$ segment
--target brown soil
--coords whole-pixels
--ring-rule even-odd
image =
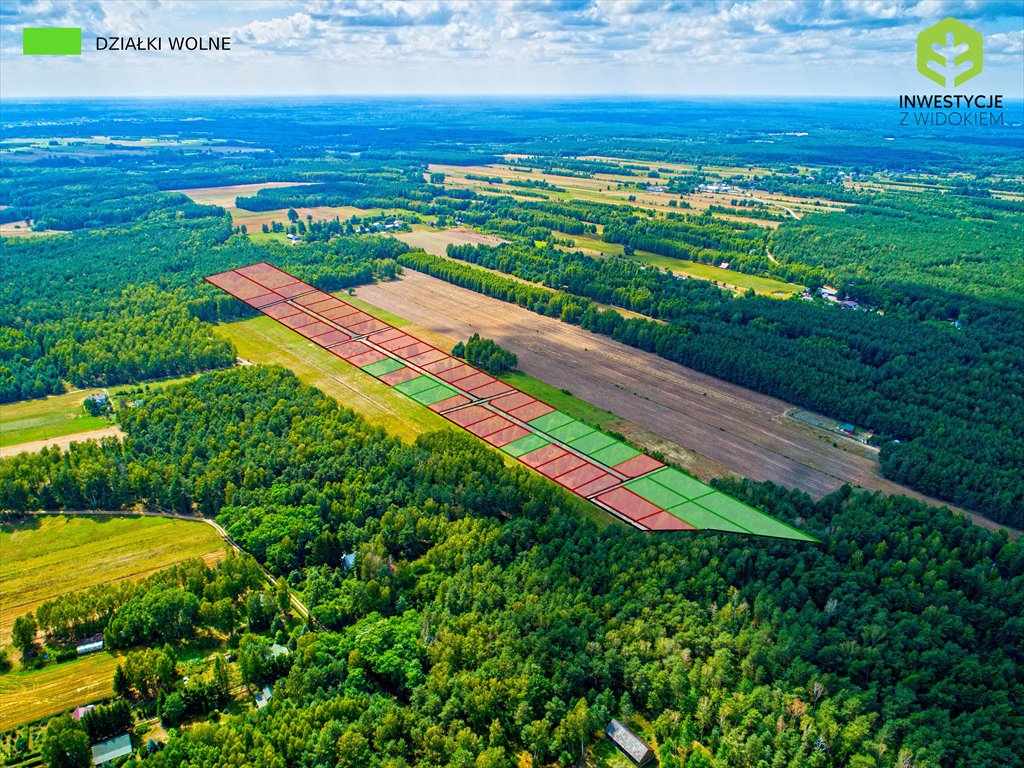
[[[643,444],[671,456],[703,479],[730,473],[804,490],[817,499],[846,483],[891,494],[902,494],[934,503],[940,503],[880,476],[874,449],[795,422],[785,415],[793,406],[780,400],[733,385],[587,331],[408,269],[403,280],[358,288],[358,297],[447,338],[462,339],[476,332],[516,352],[522,371],[582,398],[631,422],[619,431],[633,431]],[[970,514],[978,524],[997,528],[994,523]]]

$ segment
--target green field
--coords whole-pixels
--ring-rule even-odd
[[[320,389],[343,405],[362,415],[369,422],[386,428],[390,433],[410,441],[420,434],[450,427],[449,423],[440,416],[425,408],[268,317],[218,326],[216,332],[234,343],[240,356],[255,363],[283,365],[291,370],[304,382]]]
[[[98,388],[38,399],[19,402],[0,406],[0,446],[8,446],[58,437],[112,426],[105,418],[89,416],[81,405],[88,395],[103,391]]]
[[[14,671],[0,676],[0,730],[5,730],[112,696],[112,681],[115,668],[121,656],[108,652],[99,652],[75,660],[30,671]]]
[[[38,604],[59,595],[85,589],[100,583],[139,578],[189,557],[213,558],[224,552],[225,545],[217,532],[207,524],[156,517],[83,517],[49,515],[30,518],[27,522],[5,523],[0,529],[0,645],[9,643],[11,626],[16,617],[34,609]]]
[[[742,289],[752,288],[758,293],[764,295],[776,295],[781,294],[787,296],[801,292],[805,286],[720,268],[709,265],[659,255],[645,251],[636,251],[637,258],[644,263],[668,270],[676,274],[684,274],[699,279],[709,280],[730,285]]]

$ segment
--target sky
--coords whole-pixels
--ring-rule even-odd
[[[1024,97],[1024,0],[437,0],[0,0],[0,98],[303,95],[553,95],[882,97],[942,90],[915,71],[915,40],[920,31],[949,15],[984,34],[984,71],[956,92],[1001,93],[1012,100]],[[231,36],[231,51],[210,53],[96,52],[96,37],[170,35]],[[75,26],[84,29],[81,57],[23,56],[20,48],[23,27]]]

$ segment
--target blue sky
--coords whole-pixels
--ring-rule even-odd
[[[957,92],[1003,93],[1009,98],[1024,97],[1024,0],[759,0],[248,0],[4,0],[0,6],[0,93],[3,97],[378,94],[549,94],[877,96],[936,91],[937,87],[915,72],[915,38],[924,27],[951,15],[980,30],[985,38],[985,71]],[[232,52],[205,54],[95,52],[95,36],[161,35],[231,35]],[[22,57],[20,32],[24,26],[82,26],[82,57]]]

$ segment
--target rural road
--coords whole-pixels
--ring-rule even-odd
[[[449,339],[460,340],[478,332],[517,353],[520,370],[575,395],[673,443],[708,458],[739,475],[800,489],[819,499],[847,483],[873,491],[904,495],[966,513],[978,524],[991,529],[1006,527],[916,492],[880,476],[873,448],[801,425],[785,415],[795,407],[783,401],[717,379],[601,336],[406,268],[402,280],[358,287],[356,296]]]
[[[239,553],[246,552],[243,548],[235,542],[223,528],[214,521],[204,517],[151,510],[135,510],[131,511],[117,510],[38,510],[18,513],[33,516],[71,515],[78,516],[106,516],[129,517],[136,516],[159,517],[204,523],[213,527],[226,543]],[[294,593],[289,592],[292,605],[298,615],[308,622],[315,624],[319,630],[325,628],[315,620],[311,618],[307,607],[298,599]],[[270,585],[276,585],[276,581],[273,575],[264,567],[259,565]]]

